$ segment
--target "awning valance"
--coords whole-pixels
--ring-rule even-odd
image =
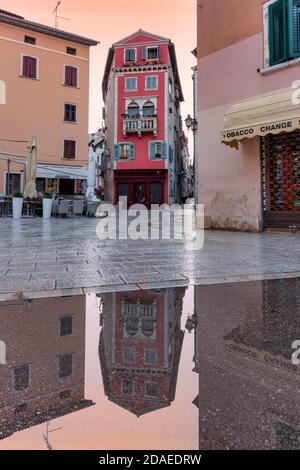
[[[246,138],[250,139],[259,136],[265,136],[269,134],[278,134],[282,132],[290,132],[296,129],[300,129],[300,89],[287,88],[283,90],[259,96],[254,97],[249,100],[233,104],[224,115],[224,127],[221,133],[222,142],[231,146],[237,146],[238,142]]]
[[[37,164],[37,178],[62,179],[70,179],[87,180],[87,169],[82,167],[67,165],[56,165],[44,164],[40,163],[42,164]]]

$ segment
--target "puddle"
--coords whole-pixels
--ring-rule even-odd
[[[28,300],[23,299],[0,303],[0,441],[0,449],[139,449],[188,450],[205,449],[300,449],[299,385],[300,366],[292,363],[293,342],[300,339],[300,279],[279,280],[133,291]]]

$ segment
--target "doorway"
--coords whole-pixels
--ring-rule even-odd
[[[59,182],[59,194],[64,195],[74,195],[74,180],[70,179],[60,179]]]
[[[6,173],[6,194],[10,196],[14,196],[12,195],[16,192],[21,192],[21,174],[19,173]]]

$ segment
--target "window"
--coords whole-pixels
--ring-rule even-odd
[[[158,142],[154,141],[149,143],[150,149],[150,158],[151,160],[160,159],[165,159],[167,151],[166,150],[166,142]]]
[[[72,47],[67,47],[66,50],[67,54],[75,56],[77,55],[77,49]]]
[[[73,317],[71,316],[67,316],[60,318],[60,336],[68,336],[72,335],[73,331]]]
[[[115,147],[115,160],[134,160],[135,158],[135,149],[134,144],[128,143],[123,143],[121,144],[116,144]]]
[[[149,101],[145,103],[143,107],[143,117],[151,117],[155,116],[155,108],[154,104],[150,101]]]
[[[77,87],[78,85],[78,68],[66,65],[65,68],[65,77],[64,84],[67,86]]]
[[[24,40],[25,43],[33,45],[36,45],[36,38],[29,36],[25,35]]]
[[[72,376],[73,368],[73,354],[67,354],[65,355],[59,356],[58,361],[59,359],[59,378],[66,378]]]
[[[67,122],[71,122],[76,123],[77,119],[77,106],[73,104],[66,103],[64,106],[64,121]]]
[[[139,117],[140,115],[140,109],[139,104],[138,104],[134,102],[132,104],[131,102],[127,109],[127,113],[129,117]]]
[[[129,395],[133,395],[133,381],[129,379],[123,379],[122,384],[122,390],[123,394],[127,396]]]
[[[125,90],[128,91],[137,91],[137,78],[135,77],[130,77],[125,79]]]
[[[156,47],[143,48],[142,51],[142,59],[145,60],[154,60],[159,58],[160,54],[160,49],[157,45]]]
[[[136,59],[136,49],[132,48],[129,48],[125,50],[125,62],[129,62],[137,60]]]
[[[156,365],[157,363],[157,350],[153,349],[146,349],[144,352],[144,364],[151,365]]]
[[[29,388],[30,382],[30,366],[28,365],[21,365],[23,366],[18,366],[13,369],[13,387],[15,391],[21,391],[25,390]]]
[[[146,83],[145,88],[149,90],[154,90],[158,89],[158,77],[156,76],[147,76],[146,79]]]
[[[6,85],[4,81],[2,80],[0,80],[0,105],[2,104],[6,104]]]
[[[68,159],[75,159],[76,157],[76,142],[75,140],[71,140],[65,139],[64,142],[63,158]]]
[[[135,349],[133,348],[124,348],[123,351],[123,362],[127,364],[134,364],[135,362]]]
[[[159,395],[159,384],[155,382],[146,382],[145,386],[145,390],[146,396],[151,397],[158,397]]]
[[[37,68],[37,58],[29,56],[23,55],[22,62],[22,76],[27,78],[36,79],[38,78],[37,73],[38,73]]]
[[[300,0],[278,0],[268,6],[269,30],[269,46],[270,66],[285,62],[300,56]]]

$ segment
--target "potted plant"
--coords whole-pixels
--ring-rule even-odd
[[[53,199],[52,198],[52,193],[48,192],[44,192],[43,197],[43,218],[45,219],[49,219],[51,218],[52,206]]]
[[[23,194],[20,192],[15,192],[13,195],[13,219],[17,220],[21,219],[22,215],[23,203]]]

